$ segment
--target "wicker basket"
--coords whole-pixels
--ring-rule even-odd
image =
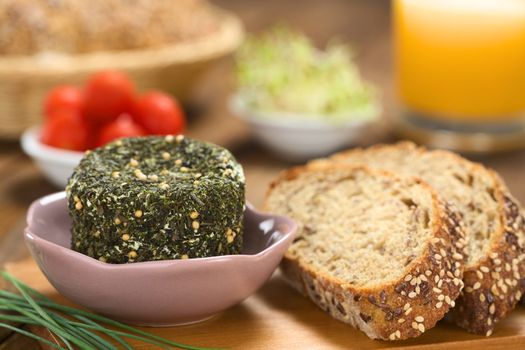
[[[0,139],[16,139],[27,128],[41,121],[42,102],[47,92],[57,84],[82,84],[90,74],[101,69],[116,69],[126,72],[131,76],[139,90],[161,89],[172,93],[180,99],[185,100],[196,77],[212,62],[236,49],[243,37],[243,27],[239,19],[232,14],[220,9],[214,9],[220,19],[220,29],[209,35],[195,41],[168,46],[162,48],[113,52],[101,52],[75,55],[66,57],[40,57],[20,56],[0,57]]]

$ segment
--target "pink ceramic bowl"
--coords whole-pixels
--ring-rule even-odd
[[[164,326],[197,322],[208,318],[240,302],[255,292],[272,274],[292,240],[296,227],[293,221],[288,218],[260,213],[247,204],[246,213],[243,254],[184,260],[172,260],[126,264],[106,264],[70,249],[70,221],[67,211],[65,192],[60,192],[39,199],[32,204],[27,217],[28,225],[25,231],[25,239],[35,260],[52,285],[65,297],[94,311],[120,321],[139,325]]]

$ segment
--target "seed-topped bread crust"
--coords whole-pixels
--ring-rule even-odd
[[[505,225],[502,231],[492,237],[490,248],[490,253],[474,265],[470,265],[466,267],[464,278],[465,287],[455,309],[451,313],[451,317],[456,324],[471,332],[488,336],[492,334],[496,323],[507,316],[509,312],[513,310],[525,292],[525,234],[524,230],[525,220],[515,199],[511,197],[505,189],[499,189],[500,196],[499,200],[504,210],[504,219]]]
[[[362,164],[372,167],[421,177],[437,190],[445,200],[456,204],[462,216],[467,240],[470,240],[468,247],[469,260],[466,265],[464,281],[465,287],[457,301],[457,305],[447,317],[463,328],[473,333],[491,336],[496,323],[505,317],[515,306],[525,291],[525,221],[517,201],[510,194],[502,179],[493,171],[450,152],[441,150],[429,151],[410,142],[401,142],[393,145],[380,145],[365,149],[357,149],[339,153],[325,160],[311,161],[310,166],[316,167],[327,163]],[[467,193],[455,190],[458,174],[448,168],[455,166],[464,170]],[[476,199],[484,195],[474,186],[480,178],[487,184],[489,202]],[[480,227],[485,229],[485,235],[478,234]],[[465,219],[471,216],[472,220]]]
[[[452,208],[443,204],[436,193],[425,182],[409,177],[398,177],[386,172],[371,170],[365,167],[356,167],[340,165],[330,165],[313,168],[303,167],[293,168],[283,173],[272,184],[267,195],[265,206],[268,211],[290,216],[297,221],[299,227],[296,239],[284,257],[281,268],[285,277],[291,285],[335,318],[360,329],[373,339],[398,340],[418,336],[435,325],[454,304],[463,286],[464,250],[466,246],[458,216]],[[350,278],[345,278],[335,271],[330,271],[308,258],[308,250],[302,245],[306,235],[312,234],[306,222],[302,222],[299,213],[288,208],[304,204],[304,199],[294,194],[301,191],[314,192],[312,199],[330,190],[330,186],[340,180],[353,181],[366,178],[373,182],[385,182],[385,190],[391,187],[400,188],[415,186],[417,192],[425,195],[429,203],[428,218],[429,228],[418,255],[411,258],[406,266],[382,281],[357,283]],[[319,243],[326,253],[336,259],[338,252],[336,245],[345,243],[337,242],[330,233]],[[335,202],[330,208],[338,208],[337,215],[354,216],[353,208]],[[370,223],[382,216],[381,211],[364,212]],[[356,237],[359,228],[347,228],[345,230],[349,242]],[[417,206],[409,206],[413,214],[409,219],[417,221]],[[325,208],[316,207],[315,212],[322,212]],[[407,231],[404,237],[410,239],[410,235]],[[349,253],[347,245],[342,247]],[[290,186],[295,188],[290,194]],[[386,200],[396,200],[392,197]]]
[[[219,30],[220,18],[206,0],[180,0],[176,1],[166,0],[93,0],[89,1],[75,0],[1,0],[0,5],[0,22],[2,26],[0,33],[0,55],[5,56],[29,56],[41,54],[72,54],[159,48],[164,46],[198,40]]]

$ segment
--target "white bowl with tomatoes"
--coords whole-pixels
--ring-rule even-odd
[[[92,75],[83,87],[71,86],[59,86],[50,91],[45,100],[43,108],[44,120],[42,126],[30,128],[22,135],[21,144],[24,152],[34,159],[36,163],[50,182],[59,187],[65,187],[69,177],[82,158],[85,151],[102,146],[119,138],[152,135],[167,135],[183,133],[186,125],[184,112],[175,98],[161,91],[148,91],[140,94],[136,91],[133,83],[125,74],[115,71],[102,71]]]

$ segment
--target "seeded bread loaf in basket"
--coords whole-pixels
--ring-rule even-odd
[[[492,334],[495,324],[506,316],[516,305],[525,291],[525,222],[518,203],[510,194],[501,178],[493,171],[450,152],[440,150],[430,151],[408,142],[401,142],[393,145],[380,145],[365,149],[357,149],[339,153],[326,160],[318,160],[310,163],[310,167],[324,166],[328,163],[351,164],[365,164],[373,168],[386,170],[401,174],[417,176],[428,183],[447,201],[457,207],[462,217],[463,228],[468,242],[468,260],[466,264],[464,280],[465,286],[449,317],[458,325],[471,332],[488,336]]]
[[[1,0],[0,5],[0,20],[2,29],[0,33],[0,55],[28,55],[46,52],[54,52],[74,54],[98,51],[124,50],[156,47],[188,40],[197,39],[218,29],[220,23],[205,0],[132,0]]]
[[[284,258],[281,267],[285,278],[298,290],[335,318],[359,328],[371,338],[389,340],[405,339],[418,336],[436,324],[455,303],[462,287],[465,242],[458,217],[453,209],[443,204],[436,193],[426,184],[412,177],[398,177],[386,172],[342,165],[329,165],[315,167],[298,167],[285,172],[271,185],[265,203],[266,210],[293,218],[298,224],[297,236]]]

